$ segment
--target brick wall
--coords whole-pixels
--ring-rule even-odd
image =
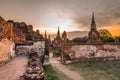
[[[88,58],[95,57],[93,58],[102,57],[112,57],[110,56],[117,58],[119,58],[120,56],[120,45],[118,44],[111,44],[97,45],[85,45],[87,44],[82,45],[78,45],[74,44],[76,45],[72,44],[74,45],[66,45],[64,46],[64,50],[63,50],[65,54],[67,54],[72,58]]]
[[[0,42],[0,61],[8,60],[9,58],[15,56],[15,54],[14,47],[15,47],[13,42],[7,39],[2,39]]]

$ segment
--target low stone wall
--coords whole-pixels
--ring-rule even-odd
[[[63,55],[64,57],[68,56],[72,59],[89,59],[93,58],[97,60],[98,59],[104,59],[102,58],[107,59],[107,58],[114,59],[119,59],[120,57],[120,45],[118,44],[107,44],[101,45],[103,44],[97,45],[84,45],[86,44],[82,45],[76,45],[72,44],[74,45],[64,45],[63,51]]]
[[[32,45],[20,45],[16,47],[16,50],[17,54],[27,54],[32,52],[33,51],[37,52],[39,56],[44,54],[45,52],[45,42],[43,41],[37,41],[39,42],[34,42],[34,44]]]

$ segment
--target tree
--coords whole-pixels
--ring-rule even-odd
[[[82,38],[75,38],[71,40],[73,41],[72,42],[76,43],[80,43],[81,39]]]
[[[99,32],[100,36],[103,37],[112,37],[112,34],[106,29],[100,29]]]
[[[77,43],[86,43],[88,38],[86,37],[88,36],[86,36],[81,38],[75,37],[77,38],[72,39],[72,42]]]
[[[112,35],[108,30],[104,29],[100,29],[99,32],[101,39],[101,41],[105,43],[108,42],[114,42],[114,37],[113,39]]]

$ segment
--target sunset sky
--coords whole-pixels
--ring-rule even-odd
[[[103,29],[103,28],[107,29],[114,35],[120,35],[120,0],[0,0],[0,16],[1,16],[6,19],[6,20],[11,19],[15,21],[22,22],[26,22],[27,24],[31,24],[34,26],[34,30],[38,29],[42,32],[45,32],[43,31],[47,30],[47,32],[54,33],[57,31],[57,27],[59,26],[61,31],[65,30],[68,31],[85,31],[90,29],[91,16],[93,11],[94,11],[95,15],[95,19],[97,26],[98,29]]]

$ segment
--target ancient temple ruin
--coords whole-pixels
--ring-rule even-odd
[[[66,31],[64,31],[62,35],[62,42],[64,43],[68,43],[69,40],[68,40]]]
[[[57,34],[53,41],[55,46],[56,44],[58,46],[65,43],[68,43],[69,39],[67,37],[67,32],[65,30],[62,34],[62,38],[60,35],[60,31],[58,26],[58,29]]]
[[[96,27],[96,25],[94,17],[94,13],[92,13],[92,18],[91,25],[90,29],[91,28],[88,34],[88,39],[87,43],[90,44],[100,44],[101,42],[99,33]]]

